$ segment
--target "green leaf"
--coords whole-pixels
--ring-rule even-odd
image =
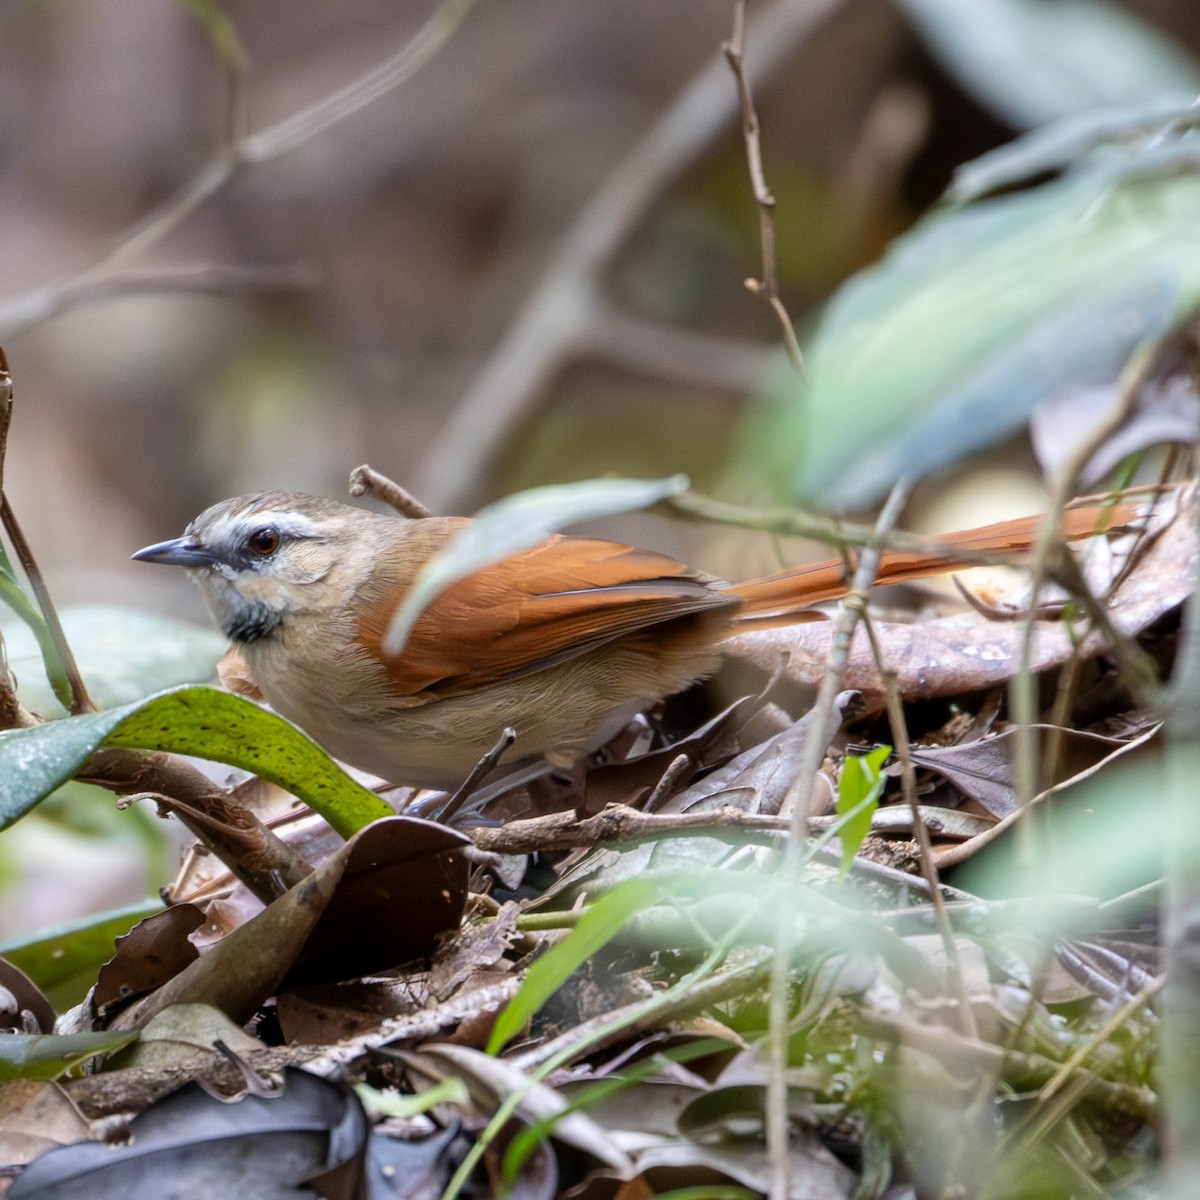
[[[1101,0],[899,0],[946,68],[971,92],[1016,128],[1029,128],[1101,106],[1142,101],[1172,90],[1194,95],[1200,88],[1200,73],[1183,48],[1123,7]]]
[[[114,955],[116,938],[124,935],[141,920],[162,910],[164,906],[160,900],[149,900],[139,905],[113,910],[0,944],[0,955],[22,970],[37,984],[57,1011],[61,1012],[82,1000],[95,980],[98,969]]]
[[[345,838],[376,819],[395,814],[388,804],[348,776],[324,751],[282,718],[241,697],[210,688],[193,686],[167,691],[156,696],[102,712],[65,718],[33,728],[0,733],[0,828],[7,827],[77,771],[100,745],[188,754],[246,769],[283,787],[323,816]]]
[[[1193,800],[1196,782],[1193,774],[1181,788],[1168,763],[1131,756],[1062,790],[1052,798],[1052,819],[1042,821],[1045,805],[1038,805],[1026,815],[1035,852],[1031,855],[1013,839],[999,842],[963,866],[955,884],[983,897],[1027,897],[1050,900],[1055,896],[1090,896],[1107,899],[1144,886],[1163,876],[1167,855],[1177,846],[1196,838],[1200,823]],[[1191,814],[1183,827],[1173,818],[1180,811]],[[1046,917],[1053,916],[1053,904],[1046,904]]]
[[[383,642],[388,654],[399,654],[421,612],[439,595],[457,581],[540,542],[564,526],[584,520],[645,508],[687,490],[687,477],[678,475],[663,480],[597,480],[528,489],[485,507],[422,568],[390,626]]]
[[[36,1035],[0,1033],[0,1082],[18,1079],[54,1079],[87,1059],[99,1054],[115,1051],[137,1039],[137,1031],[78,1033],[67,1035]]]
[[[852,756],[845,759],[839,783],[836,811],[840,818],[839,829],[842,848],[841,873],[845,877],[868,832],[885,782],[880,768],[893,749],[889,746],[880,746],[863,756]]]
[[[13,573],[6,555],[2,555],[0,563],[0,600],[19,617],[36,642],[39,662],[32,678],[40,680],[43,669],[50,688],[50,707],[65,711],[71,700],[71,687],[59,659],[57,648],[44,617],[38,608],[28,597]]]
[[[497,1054],[526,1024],[579,966],[614,938],[635,914],[651,905],[656,899],[658,889],[647,881],[634,879],[623,883],[594,902],[567,936],[554,945],[532,964],[520,989],[500,1014],[493,1027],[486,1049],[488,1054]]]
[[[96,606],[63,610],[59,619],[92,697],[102,709],[128,703],[181,684],[206,682],[215,676],[216,666],[228,643],[215,631],[139,612]],[[10,623],[2,626],[10,666],[18,682],[18,695],[28,709],[48,717],[66,712],[44,680],[38,641],[27,628]]]
[[[1026,184],[1041,176],[1059,172],[1101,147],[1174,130],[1194,129],[1200,122],[1200,111],[1193,96],[1158,98],[1143,103],[1093,110],[1039,129],[984,154],[958,167],[944,198],[952,204],[967,203],[992,193]]]
[[[896,242],[883,262],[851,279],[831,301],[810,349],[808,380],[781,385],[776,412],[760,438],[759,470],[791,478],[801,500],[836,508],[856,508],[875,502],[901,475],[919,475],[947,466],[1018,429],[1037,405],[1087,389],[1111,389],[1132,356],[1170,328],[1200,301],[1200,177],[1168,173],[1182,165],[1155,154],[1117,155],[1115,151],[1075,172],[1041,187],[930,216]]]
[[[448,1076],[432,1086],[414,1094],[402,1094],[390,1089],[385,1093],[365,1083],[356,1083],[353,1088],[370,1116],[404,1119],[409,1119],[427,1112],[441,1104],[462,1105],[469,1103],[470,1095],[465,1082],[454,1076]]]

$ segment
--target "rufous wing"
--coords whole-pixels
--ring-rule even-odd
[[[708,578],[665,556],[616,542],[559,535],[459,581],[440,594],[421,615],[398,656],[382,655],[381,641],[410,584],[400,580],[381,590],[358,614],[359,635],[366,648],[384,660],[395,698],[438,698],[462,693],[493,682],[534,672],[582,655],[620,637],[695,614],[733,612],[739,605],[738,597],[715,588]],[[399,560],[393,569],[381,561],[376,577],[400,576]]]

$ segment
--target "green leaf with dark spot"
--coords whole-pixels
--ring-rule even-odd
[[[283,787],[324,817],[337,832],[347,837],[374,820],[395,814],[388,804],[348,776],[331,758],[293,725],[244,698],[211,688],[192,686],[164,692],[156,696],[102,712],[65,718],[33,728],[0,733],[0,828],[6,828],[77,771],[101,745],[193,755],[248,770]]]

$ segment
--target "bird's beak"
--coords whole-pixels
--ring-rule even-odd
[[[204,547],[190,534],[181,537],[149,546],[138,551],[130,557],[135,560],[194,568],[216,565],[219,560],[216,555]]]

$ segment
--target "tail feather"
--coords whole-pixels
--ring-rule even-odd
[[[743,605],[734,622],[737,632],[822,619],[819,613],[806,612],[811,606],[842,598],[849,590],[846,561],[840,558],[805,565],[731,586]],[[1016,559],[1032,549],[1046,518],[1041,515],[1010,520],[951,534],[937,539],[945,552],[885,551],[881,557],[875,585],[890,585],[978,566],[980,554]],[[1114,504],[1103,501],[1081,501],[1063,510],[1063,533],[1068,540],[1077,540],[1101,534],[1122,532],[1146,513],[1147,506],[1128,499]]]

